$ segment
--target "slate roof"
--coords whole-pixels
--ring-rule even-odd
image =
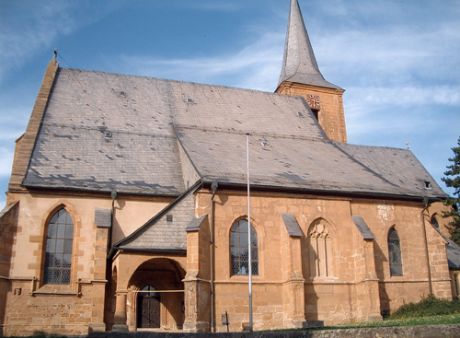
[[[339,87],[325,80],[319,69],[314,53],[304,22],[299,5],[297,0],[291,0],[288,28],[285,43],[283,63],[279,81],[280,85],[283,81],[287,81],[330,88],[344,90]]]
[[[336,144],[328,140],[303,99],[258,91],[132,76],[60,68],[24,182],[25,186],[92,191],[116,191],[127,193],[177,196],[185,191],[179,147],[183,148],[203,180],[218,180],[223,183],[245,184],[245,140],[247,132],[251,134],[251,183],[262,187],[303,189],[317,192],[375,194],[398,196],[441,197],[445,195],[432,178],[409,151],[400,149]],[[432,189],[423,189],[425,180],[430,182]]]
[[[186,252],[186,231],[188,226],[196,220],[194,216],[195,212],[195,198],[194,193],[200,185],[195,184],[141,227],[133,233],[120,241],[114,244],[114,248],[123,250],[140,251],[163,251]],[[202,216],[201,221],[207,216]]]
[[[438,196],[443,196],[445,195],[434,179],[426,170],[410,150],[387,147],[377,147],[348,144],[336,143],[336,145],[353,159],[365,166],[371,171],[393,185],[398,186],[411,191],[415,195]],[[426,181],[429,185],[428,189],[426,186]]]
[[[243,124],[249,130],[262,133],[277,133],[286,128],[291,129],[295,135],[309,134],[313,137],[322,137],[322,132],[311,119],[295,120],[279,123],[271,123],[287,114],[294,116],[299,113],[308,115],[308,108],[302,99],[255,91],[164,80],[142,77],[67,69],[60,69],[52,93],[24,183],[28,187],[60,188],[99,191],[110,191],[114,189],[118,192],[177,196],[185,190],[175,135],[172,126],[174,122],[182,122],[188,125],[212,128],[237,128]]]
[[[171,124],[170,109],[166,109],[170,97],[169,92],[163,92],[166,87],[156,88],[157,81],[150,79],[66,69],[60,69],[52,93],[24,183],[26,186],[104,191],[115,190],[128,193],[170,195],[175,196],[184,191],[176,140],[171,132]]]
[[[445,196],[441,189],[409,151],[395,148],[350,146],[337,144],[326,139],[314,139],[295,137],[287,135],[273,135],[269,136],[250,136],[250,170],[251,184],[255,186],[300,189],[317,192],[371,194],[430,197]],[[178,137],[201,176],[210,181],[217,180],[221,183],[234,183],[245,184],[245,142],[246,136],[244,132],[215,131],[202,128],[192,128],[176,127]],[[424,180],[428,180],[433,187],[429,190],[424,189]],[[383,162],[378,165],[373,162],[381,157]],[[391,156],[391,162],[386,160]]]

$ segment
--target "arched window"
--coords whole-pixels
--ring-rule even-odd
[[[248,275],[248,263],[249,259],[248,254],[248,223],[246,219],[240,219],[232,225],[230,243],[231,265],[231,275]],[[251,234],[252,274],[257,275],[258,273],[258,256],[257,233],[251,224]]]
[[[323,220],[318,220],[311,225],[308,232],[308,237],[309,269],[311,278],[320,277],[329,277],[333,276],[333,265],[332,242],[328,224]]]
[[[390,276],[403,276],[402,263],[401,255],[400,242],[399,237],[397,231],[393,228],[391,228],[388,234],[388,250],[389,254]]]
[[[55,213],[49,222],[47,226],[46,247],[44,269],[44,283],[57,284],[67,284],[70,282],[71,262],[73,238],[73,222],[68,212],[63,208]]]
[[[440,228],[439,222],[438,221],[436,217],[436,214],[434,214],[431,218],[431,220],[430,221],[433,227],[439,230]]]

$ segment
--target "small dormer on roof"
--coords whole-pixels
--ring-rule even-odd
[[[297,0],[291,0],[291,3],[288,27],[285,43],[284,56],[282,68],[278,86],[286,81],[291,82],[315,86],[337,89],[341,90],[341,88],[325,80],[319,69],[314,53],[304,22],[300,8]]]

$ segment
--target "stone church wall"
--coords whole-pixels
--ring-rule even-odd
[[[276,327],[299,327],[310,321],[322,321],[331,324],[380,318],[380,314],[391,312],[404,303],[415,301],[429,294],[431,288],[437,297],[451,298],[450,278],[446,260],[445,241],[426,220],[429,216],[422,203],[347,199],[255,192],[252,196],[251,220],[258,237],[258,274],[253,277],[254,328],[258,330]],[[10,237],[11,265],[8,269],[6,304],[4,334],[30,334],[40,330],[50,333],[84,334],[92,330],[104,330],[108,307],[111,301],[106,299],[106,250],[109,239],[108,230],[96,227],[94,216],[96,208],[110,209],[112,201],[109,196],[49,195],[43,192],[9,194],[9,202],[20,201],[11,217],[2,218],[12,229],[17,226],[16,234]],[[222,315],[228,314],[229,330],[240,331],[248,321],[247,277],[231,275],[230,262],[230,228],[235,221],[247,215],[246,195],[242,192],[218,190],[214,200],[215,252],[215,321],[217,331],[226,331],[227,327],[222,324]],[[185,323],[209,329],[210,305],[209,235],[212,219],[199,232],[188,234],[188,257],[157,257],[179,262],[183,269],[186,294],[185,305]],[[53,213],[62,205],[71,215],[75,225],[71,283],[67,285],[42,285],[45,226]],[[167,199],[125,198],[120,196],[115,203],[115,241],[129,234],[166,205]],[[117,257],[116,263],[123,257],[123,267],[119,266],[116,294],[110,295],[117,304],[124,302],[124,319],[131,331],[135,329],[135,299],[128,282],[142,262],[154,261],[151,256],[127,255]],[[403,269],[403,276],[390,276],[388,259],[388,230],[393,227],[397,230],[400,238]],[[210,193],[203,190],[197,194],[196,216],[210,214]],[[375,240],[365,240],[351,218],[352,214],[362,216],[375,236]],[[294,215],[301,231],[301,237],[290,236],[282,217],[286,213]],[[190,299],[188,294],[195,289],[201,292]],[[195,303],[200,314],[191,313]],[[166,319],[173,330],[172,319]]]
[[[15,203],[10,205],[0,212],[0,236],[1,240],[0,249],[0,336],[2,336],[5,313],[5,308],[7,296],[10,289],[10,285],[8,277],[10,268],[10,259],[12,250],[15,240],[15,236],[17,229],[17,224],[19,204]]]
[[[293,83],[284,81],[280,86],[276,92],[284,95],[295,96],[302,96],[310,107],[310,108],[317,111],[319,123],[329,138],[335,141],[345,143],[347,139],[346,132],[343,104],[343,91],[333,89],[310,86],[302,84]]]
[[[422,203],[340,199],[280,194],[253,193],[251,219],[258,236],[259,274],[253,277],[254,329],[266,329],[274,327],[292,327],[296,304],[292,300],[297,298],[295,292],[285,286],[300,281],[304,287],[300,304],[305,313],[305,321],[321,320],[328,324],[381,318],[381,312],[393,311],[405,302],[416,301],[430,293],[425,240],[421,213],[423,208]],[[218,331],[227,330],[219,321],[223,314],[228,313],[230,330],[241,330],[248,317],[247,276],[232,276],[230,272],[229,236],[232,223],[247,214],[246,195],[235,192],[218,192],[215,205],[216,247],[216,314]],[[431,225],[427,224],[427,235],[430,239],[428,249],[432,257],[430,268],[432,272],[431,285],[436,297],[450,298],[450,283],[443,239],[430,230]],[[311,273],[312,259],[308,240],[316,224],[324,224],[328,232],[329,257],[327,274],[321,273],[321,267]],[[403,266],[403,276],[390,276],[389,270],[387,237],[389,229],[394,226],[400,235]],[[282,213],[294,214],[302,230],[301,246],[298,254],[289,248],[289,237],[282,219]],[[352,214],[363,216],[375,237],[375,241],[365,241],[351,219]],[[198,210],[205,214],[210,195],[201,193],[198,198]]]
[[[449,273],[448,269],[445,242],[443,238],[436,232],[428,221],[424,220],[423,207],[422,203],[381,201],[377,202],[372,201],[352,202],[352,213],[363,216],[375,236],[376,271],[379,282],[380,298],[383,313],[392,312],[405,303],[418,301],[422,297],[427,296],[430,292],[430,278],[434,295],[441,298],[451,298]],[[388,256],[388,244],[387,239],[389,230],[393,227],[397,230],[400,240],[403,271],[403,276],[390,276]],[[427,250],[431,259],[427,259]]]
[[[50,195],[39,191],[32,193],[8,193],[8,203],[19,201],[17,229],[11,249],[11,264],[8,274],[9,288],[6,298],[6,311],[4,323],[4,334],[11,335],[18,334],[22,335],[40,331],[52,333],[84,334],[93,329],[104,330],[104,310],[106,279],[106,261],[109,236],[109,229],[98,228],[95,224],[95,209],[111,209],[111,196],[67,194],[56,194]],[[55,284],[43,285],[44,243],[46,236],[46,225],[54,212],[62,207],[71,215],[74,226],[71,277],[70,284],[59,285]],[[142,225],[166,205],[169,200],[164,198],[128,198],[118,197],[115,203],[114,241],[124,237]]]

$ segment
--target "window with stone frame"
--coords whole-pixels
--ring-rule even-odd
[[[326,221],[321,219],[313,223],[309,228],[307,237],[309,261],[309,274],[310,278],[325,277],[333,277],[333,265],[332,240],[330,231],[330,227]]]
[[[44,279],[45,284],[70,284],[73,237],[74,226],[69,213],[63,208],[62,208],[54,213],[47,225],[46,230],[47,232],[45,246]]]
[[[391,228],[388,234],[388,250],[389,258],[390,276],[403,276],[402,261],[401,253],[400,240],[398,234],[395,228]]]
[[[240,219],[232,225],[230,233],[230,245],[231,267],[231,275],[249,275],[249,268],[248,261],[249,263],[248,246],[248,221],[245,219]],[[253,226],[251,224],[251,236],[252,274],[258,275],[258,247],[257,234]]]

